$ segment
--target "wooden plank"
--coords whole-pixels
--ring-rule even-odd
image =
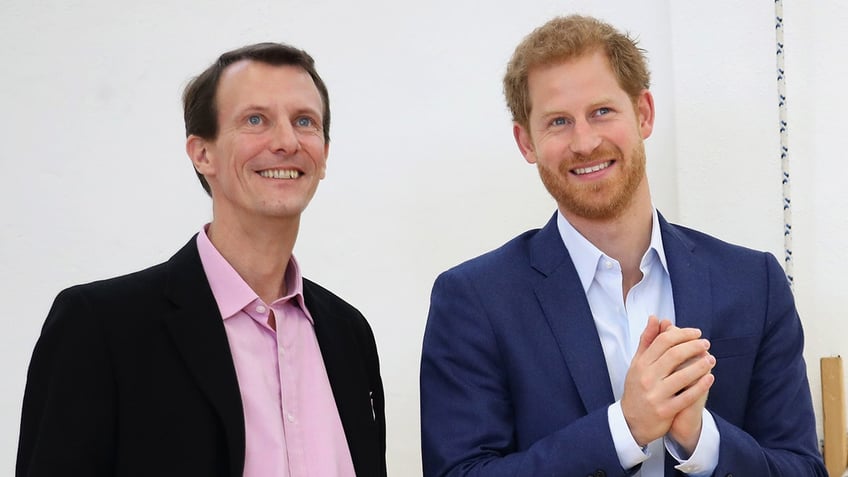
[[[822,399],[823,407],[824,446],[824,461],[830,476],[842,476],[848,465],[848,437],[846,433],[846,420],[845,395],[843,379],[843,368],[841,356],[821,358]]]

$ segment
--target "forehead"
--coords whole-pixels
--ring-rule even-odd
[[[322,111],[322,98],[311,76],[301,66],[289,65],[273,65],[252,60],[241,60],[225,68],[221,75],[216,93],[216,102],[220,114],[226,114],[231,109],[249,106],[273,107],[280,106],[304,108],[314,108],[318,113]]]
[[[535,67],[528,72],[528,91],[532,106],[536,106],[538,102],[554,99],[563,100],[580,100],[595,101],[600,96],[618,96],[626,93],[621,87],[606,55],[603,51],[595,50],[576,57]]]

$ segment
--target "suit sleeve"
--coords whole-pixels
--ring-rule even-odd
[[[508,373],[509,353],[504,351],[498,335],[490,322],[483,300],[476,290],[474,281],[463,275],[459,268],[443,273],[436,281],[431,298],[431,305],[423,341],[420,381],[423,472],[425,477],[459,476],[526,477],[557,475],[580,476],[591,475],[622,476],[629,475],[620,465],[609,429],[606,407],[591,412],[524,448],[518,442],[516,420]],[[540,373],[539,379],[544,379],[544,369],[526,371]]]
[[[55,300],[34,350],[28,373],[23,405],[16,469],[16,477],[34,477],[62,475],[83,475],[92,477],[113,475],[115,463],[115,383],[103,331],[90,307],[77,288],[64,291]]]
[[[783,270],[772,255],[764,254],[768,290],[763,335],[752,374],[743,427],[739,427],[718,416],[714,416],[720,433],[719,461],[714,475],[745,475],[770,476],[774,475],[827,476],[818,448],[814,415],[804,359],[802,355],[804,340],[801,324],[794,304],[794,300]]]

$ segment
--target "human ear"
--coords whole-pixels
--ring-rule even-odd
[[[645,89],[639,95],[635,104],[639,127],[642,139],[646,139],[651,135],[653,127],[655,115],[654,101],[652,95],[649,90]]]
[[[326,175],[326,166],[329,153],[329,143],[325,143],[324,148],[324,154],[323,161],[320,167],[319,175],[319,179],[324,179]]]
[[[208,153],[207,140],[195,135],[190,135],[186,140],[186,152],[196,171],[204,176],[210,173],[214,173],[214,168]]]
[[[535,153],[535,149],[528,129],[517,123],[513,123],[513,132],[516,143],[521,153],[529,164],[535,164],[537,160]]]

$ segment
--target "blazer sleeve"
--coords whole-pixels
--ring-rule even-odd
[[[16,469],[16,477],[33,477],[63,475],[108,476],[114,474],[115,450],[115,400],[116,388],[104,331],[78,287],[61,292],[52,306],[34,350],[28,373],[23,405]]]
[[[764,253],[764,265],[767,284],[764,329],[751,376],[743,425],[739,427],[714,414],[720,437],[719,459],[714,475],[746,475],[769,476],[774,475],[827,476],[819,451],[811,396],[803,357],[804,335],[788,282],[782,269],[773,255]]]
[[[447,271],[435,281],[423,343],[420,382],[423,476],[428,477],[456,476],[529,477],[555,475],[582,476],[589,475],[624,476],[628,474],[620,465],[609,429],[606,406],[585,414],[581,403],[571,403],[583,415],[554,432],[540,438],[525,448],[518,443],[517,417],[511,400],[515,393],[523,390],[511,389],[508,373],[510,360],[516,359],[499,339],[510,339],[498,335],[487,315],[484,296],[479,295],[476,285],[478,281],[465,276],[461,268]],[[528,373],[537,374],[539,380],[546,380],[544,369],[523,369]]]

